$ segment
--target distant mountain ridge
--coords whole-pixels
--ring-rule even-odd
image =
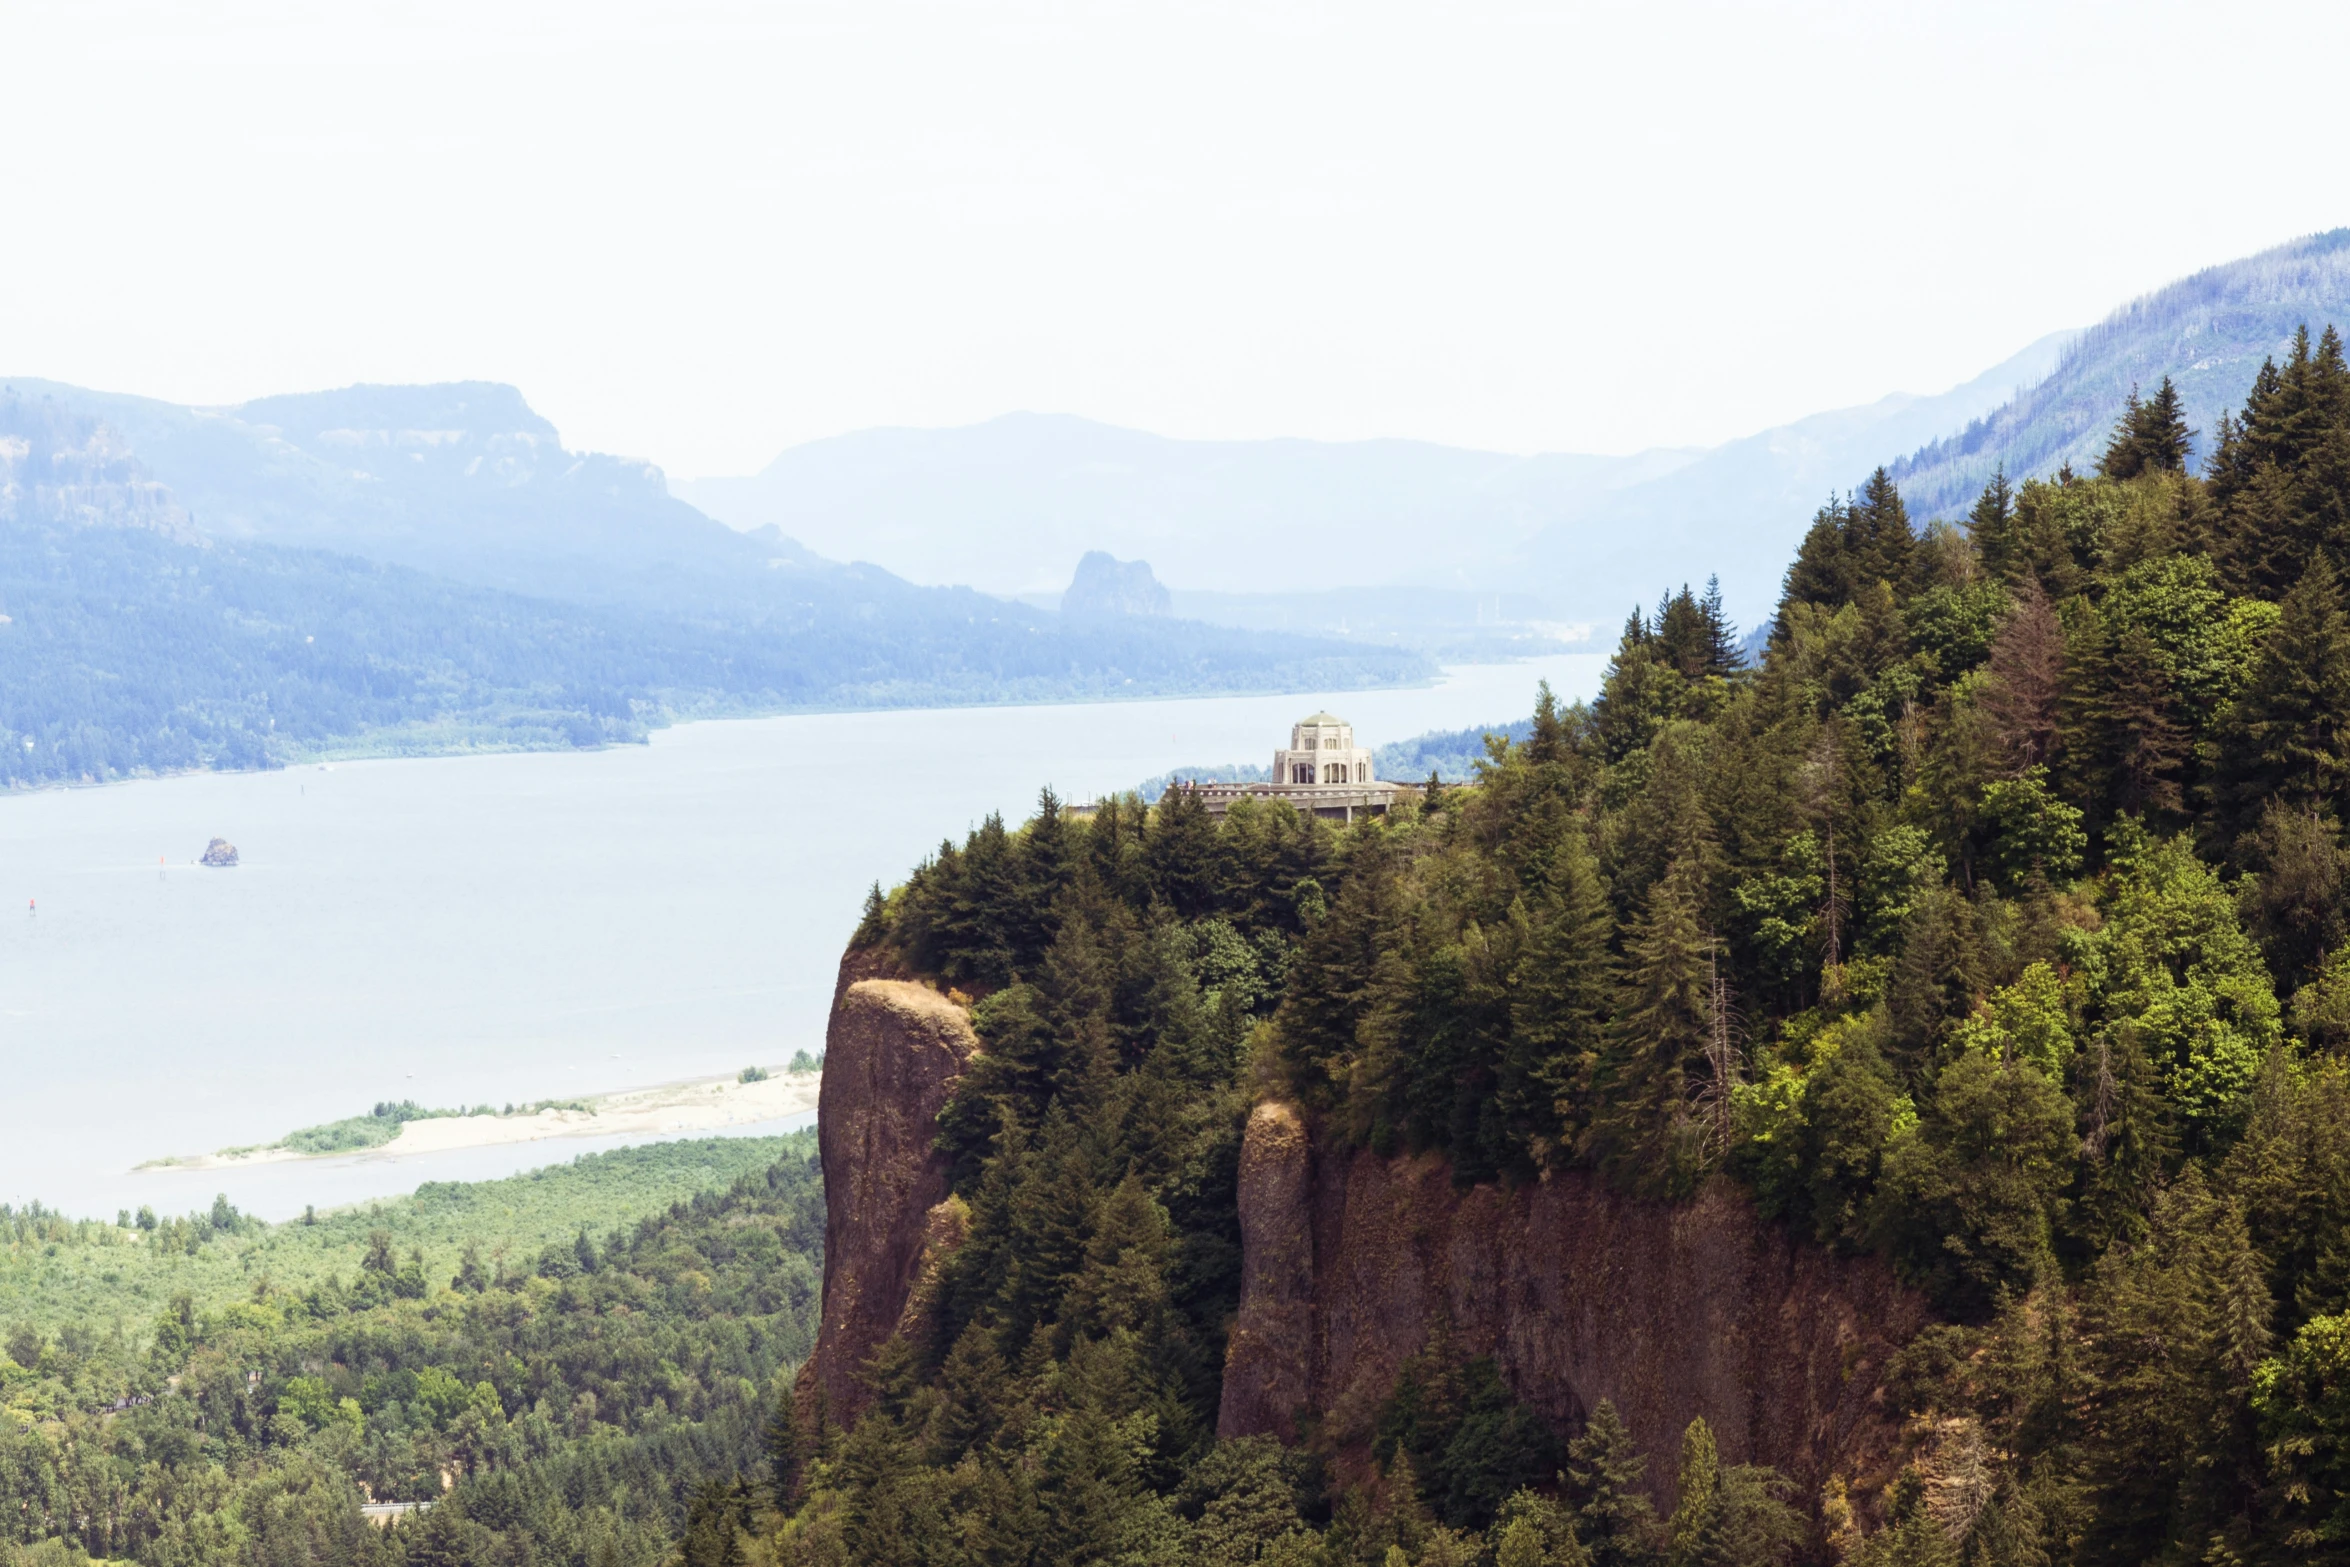
[[[2240,407],[2263,359],[2284,357],[2297,326],[2350,325],[2350,228],[2337,228],[2208,268],[2129,303],[2077,338],[2048,376],[1956,433],[1921,447],[1891,467],[1911,514],[1920,521],[1963,513],[2002,465],[2011,480],[2051,475],[2067,464],[2084,473],[2093,469],[2132,386],[2149,392],[2168,374],[2182,395],[2189,424],[2201,432],[2196,458],[2206,454],[2220,414]]]
[[[1744,626],[1758,625],[1776,603],[1782,574],[1818,506],[1832,494],[1856,489],[1875,467],[2010,400],[2019,388],[2038,382],[2055,367],[2073,333],[2051,333],[1967,382],[1935,396],[1896,394],[1863,406],[1820,413],[1719,446],[1667,474],[1607,493],[1570,512],[1538,536],[1512,564],[1516,584],[1580,584],[1574,612],[1618,622],[1633,603],[1652,604],[1662,590],[1718,573],[1731,617]]]
[[[918,587],[874,566],[827,562],[770,529],[746,536],[672,498],[655,467],[567,449],[511,387],[357,387],[209,410],[22,380],[0,388],[0,786],[211,766],[258,766],[338,749],[413,751],[597,744],[638,737],[667,718],[716,714],[1349,688],[1426,679],[1434,666],[1413,651],[1150,617],[1068,618],[960,588]]]
[[[807,550],[775,535],[753,538],[719,525],[670,495],[660,470],[640,461],[564,449],[556,430],[511,387],[480,382],[360,387],[270,397],[229,408],[196,408],[32,379],[7,383],[29,404],[44,401],[101,422],[182,505],[205,535],[360,555],[503,590],[671,608],[707,597],[709,579],[731,580],[774,564],[802,568],[820,564]]]
[[[1628,458],[1559,454],[1526,457],[1411,441],[1200,441],[1164,437],[1063,414],[1020,412],[949,430],[874,429],[792,447],[754,476],[677,481],[675,492],[737,528],[773,525],[826,556],[871,561],[916,580],[962,583],[1005,594],[1058,591],[1078,556],[1092,549],[1145,560],[1173,590],[1294,591],[1415,581],[1450,585],[1540,529],[1562,500],[1664,473],[1696,454],[1654,451]]]
[[[1019,413],[956,429],[873,429],[790,448],[755,476],[674,481],[675,492],[735,527],[775,526],[825,555],[871,561],[916,581],[964,583],[1007,595],[1056,592],[1085,550],[1147,559],[1182,604],[1232,626],[1271,624],[1271,614],[1207,595],[1279,595],[1281,625],[1332,632],[1363,614],[1358,600],[1331,596],[1318,622],[1302,597],[1370,587],[1516,594],[1525,621],[1613,620],[1704,563],[1720,570],[1735,609],[1758,619],[1776,592],[1779,573],[1817,505],[1894,455],[1964,426],[2052,368],[2065,338],[2046,338],[1961,386],[1931,398],[1899,394],[1866,406],[1823,413],[1712,450],[1659,449],[1622,457],[1564,453],[1523,456],[1401,441],[1180,441],[1059,414]]]

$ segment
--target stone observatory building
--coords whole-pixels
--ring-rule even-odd
[[[1383,815],[1399,795],[1417,792],[1406,786],[1375,779],[1371,750],[1357,745],[1351,724],[1324,710],[1293,724],[1288,747],[1274,751],[1271,782],[1247,784],[1178,782],[1170,789],[1191,792],[1215,815],[1223,814],[1240,799],[1278,800],[1315,815],[1350,822],[1358,815]]]
[[[1372,780],[1372,753],[1356,746],[1351,725],[1324,710],[1309,716],[1293,726],[1289,748],[1274,752],[1273,781],[1290,785],[1314,785],[1369,784]]]

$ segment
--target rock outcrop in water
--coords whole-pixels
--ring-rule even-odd
[[[1811,1497],[1831,1474],[1868,1489],[1887,1478],[1901,1431],[1880,1390],[1887,1358],[1929,1320],[1925,1305],[1878,1260],[1838,1258],[1761,1219],[1741,1190],[1719,1181],[1690,1204],[1666,1205],[1624,1198],[1583,1172],[1560,1173],[1528,1186],[1455,1188],[1444,1160],[1322,1148],[1296,1109],[1274,1101],[1257,1105],[1245,1132],[1238,1187],[1245,1270],[1223,1376],[1219,1434],[1297,1436],[1308,1417],[1341,1449],[1362,1448],[1402,1363],[1444,1319],[1462,1356],[1491,1355],[1510,1387],[1561,1430],[1573,1430],[1602,1397],[1613,1400],[1650,1458],[1650,1488],[1669,1503],[1681,1430],[1697,1414],[1714,1426],[1725,1461],[1774,1464]],[[924,1311],[926,1273],[960,1241],[962,1216],[933,1143],[935,1118],[978,1046],[963,1008],[865,952],[845,958],[830,1025],[819,1125],[828,1210],[822,1327],[798,1388],[803,1420],[820,1391],[830,1420],[845,1425],[870,1401],[856,1373],[876,1348]]]
[[[223,838],[213,837],[200,861],[203,865],[215,867],[233,867],[239,864],[239,855],[235,846]]]

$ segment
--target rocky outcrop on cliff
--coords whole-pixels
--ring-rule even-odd
[[[818,1127],[827,1209],[824,1291],[817,1347],[802,1373],[803,1395],[822,1392],[831,1420],[848,1422],[868,1399],[856,1372],[898,1326],[919,1284],[935,1230],[943,1244],[955,1231],[952,1213],[931,1214],[948,1199],[945,1161],[933,1150],[936,1117],[977,1046],[966,1009],[924,984],[897,977],[866,955],[853,952],[845,961],[827,1034]]]
[[[1365,1440],[1403,1360],[1421,1349],[1442,1313],[1463,1356],[1492,1355],[1511,1388],[1561,1429],[1572,1429],[1601,1398],[1612,1399],[1651,1458],[1651,1486],[1669,1494],[1682,1426],[1700,1414],[1714,1427],[1725,1461],[1773,1464],[1811,1494],[1829,1474],[1872,1478],[1898,1445],[1899,1421],[1878,1393],[1885,1361],[1927,1321],[1926,1306],[1877,1260],[1836,1258],[1761,1220],[1742,1191],[1720,1182],[1689,1204],[1669,1206],[1626,1199],[1576,1171],[1516,1189],[1453,1187],[1449,1165],[1436,1156],[1382,1158],[1365,1151],[1318,1150],[1303,1118],[1284,1103],[1257,1106],[1246,1129],[1239,1183],[1244,1254],[1242,1304],[1229,1341],[1219,1434],[1295,1436],[1300,1413],[1319,1414],[1323,1436],[1342,1444]]]
[[[1832,1474],[1865,1491],[1886,1477],[1900,1444],[1900,1421],[1879,1393],[1886,1361],[1928,1321],[1925,1304],[1876,1259],[1836,1257],[1759,1218],[1743,1191],[1725,1182],[1678,1206],[1626,1199],[1583,1172],[1560,1172],[1530,1186],[1455,1188],[1446,1161],[1317,1146],[1312,1127],[1291,1105],[1268,1101],[1252,1111],[1243,1143],[1237,1193],[1243,1241],[1243,1293],[1227,1344],[1219,1433],[1299,1436],[1302,1416],[1341,1449],[1364,1445],[1401,1366],[1443,1322],[1462,1356],[1492,1356],[1511,1389],[1563,1431],[1572,1431],[1602,1398],[1613,1400],[1650,1459],[1651,1488],[1669,1500],[1682,1427],[1700,1414],[1714,1427],[1725,1461],[1772,1464],[1811,1495]],[[948,1193],[946,1163],[934,1147],[937,1116],[979,1046],[964,1007],[869,952],[845,958],[828,1034],[818,1133],[828,1209],[823,1314],[816,1350],[800,1375],[801,1418],[812,1418],[819,1394],[832,1422],[846,1424],[870,1401],[858,1370],[893,1333],[919,1330],[940,1258],[959,1244],[968,1215]]]

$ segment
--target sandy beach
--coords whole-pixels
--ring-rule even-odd
[[[534,1114],[450,1116],[408,1121],[389,1144],[358,1152],[307,1154],[279,1146],[157,1161],[141,1169],[195,1170],[228,1168],[311,1159],[385,1161],[455,1150],[577,1136],[647,1135],[718,1130],[790,1116],[816,1108],[821,1074],[778,1072],[762,1080],[744,1084],[733,1077],[675,1082],[591,1097],[584,1101],[593,1109],[545,1109]]]

